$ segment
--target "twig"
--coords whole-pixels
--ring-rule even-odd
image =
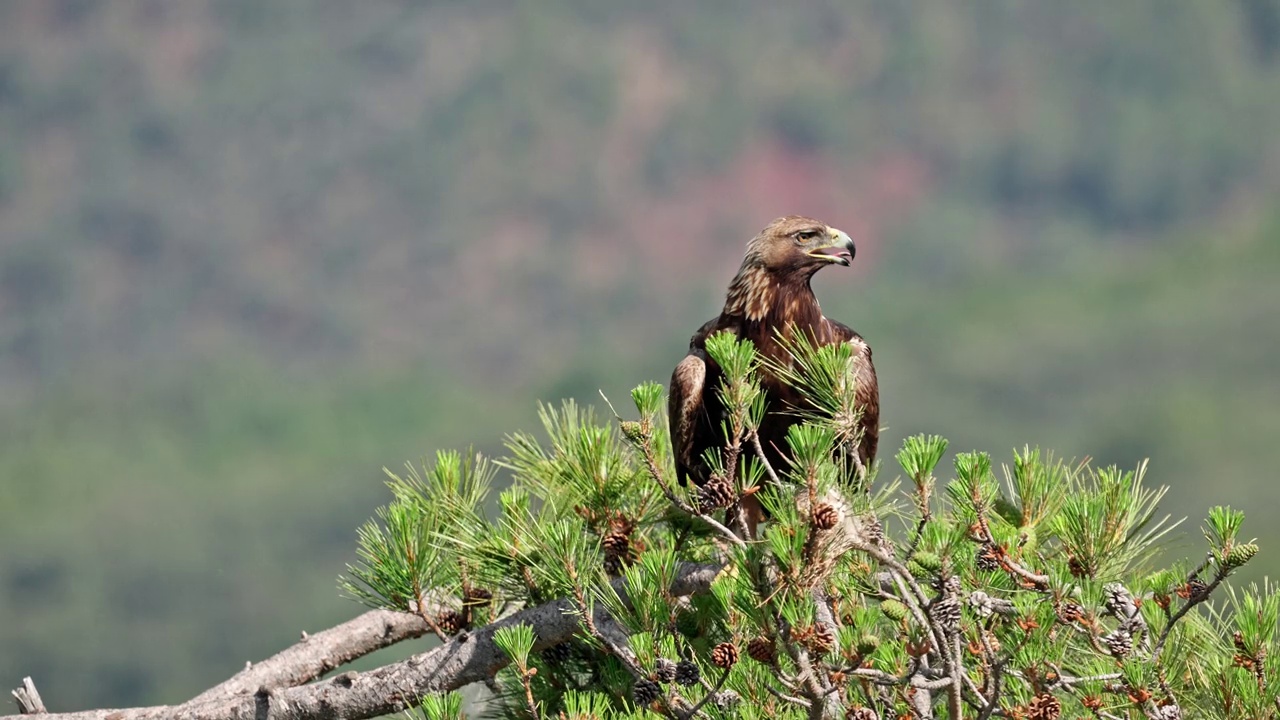
[[[807,700],[782,693],[768,684],[764,685],[767,692],[783,701],[791,703],[807,709],[811,707],[811,702]]]
[[[573,582],[573,598],[583,623],[591,636],[603,645],[606,651],[613,655],[624,664],[633,677],[637,679],[644,677],[644,673],[630,653],[626,652],[610,638],[605,635],[599,628],[591,610],[586,603],[584,592],[577,582],[577,573],[572,563],[568,563],[567,568],[570,578]]]
[[[961,720],[963,713],[963,692],[966,687],[981,700],[985,700],[976,684],[964,670],[963,657],[961,650],[961,639],[958,634],[953,635],[951,648],[952,658],[948,671],[951,676],[952,682],[950,692],[951,716],[952,720]]]
[[[536,670],[531,670],[527,667],[519,667],[521,680],[525,693],[525,699],[527,708],[530,712],[532,718],[536,718],[540,717],[537,705],[533,697],[531,679]]]
[[[693,717],[707,702],[713,698],[716,693],[720,691],[727,679],[730,673],[730,669],[726,668],[713,688],[707,691],[704,695],[693,707],[679,715],[683,720]]]
[[[923,532],[930,519],[926,514],[922,514],[920,519],[917,524],[911,543],[905,556],[909,560],[914,556],[918,549],[919,544],[922,540]]]
[[[698,518],[706,523],[727,539],[742,548],[746,548],[746,542],[740,537],[724,525],[705,514],[700,512],[694,507],[676,495],[673,490],[665,481],[653,455],[653,451],[647,436],[643,442],[639,443],[649,472],[669,501],[683,512]]]
[[[1007,551],[1000,551],[997,560],[1005,570],[1019,576],[1035,585],[1037,589],[1044,590],[1048,588],[1050,580],[1048,575],[1036,573],[1022,566],[1011,558]],[[977,518],[977,524],[980,529],[982,542],[998,548],[983,512],[979,512]]]
[[[757,431],[752,431],[749,437],[756,454],[770,479],[776,486],[780,486],[781,482],[773,467],[767,460],[761,445]]]
[[[1210,595],[1225,579],[1230,572],[1224,568],[1220,568],[1212,581],[1198,594],[1188,598],[1182,607],[1169,619],[1164,628],[1152,651],[1151,657],[1153,662],[1158,660],[1166,642],[1176,622],[1185,616],[1192,608],[1208,599]]]
[[[989,685],[989,695],[980,694],[978,695],[984,700],[984,705],[979,710],[978,720],[987,720],[999,706],[1000,691],[1003,680],[1004,663],[999,661],[988,637],[991,620],[988,620],[986,624],[978,627],[978,635],[983,651],[983,657],[987,664],[988,671],[984,678],[984,685]]]
[[[842,671],[849,675],[866,679],[875,684],[885,686],[898,686],[908,684],[914,672],[910,672],[902,676],[898,676],[873,668],[865,668],[860,667],[844,669]]]
[[[1049,686],[1050,689],[1060,686],[1067,687],[1072,687],[1075,685],[1088,682],[1105,682],[1122,678],[1122,673],[1109,673],[1089,676],[1077,677],[1066,676],[1058,672],[1058,679]]]
[[[48,712],[32,679],[28,676],[23,678],[22,686],[11,693],[14,697],[18,705],[20,714],[39,714]]]

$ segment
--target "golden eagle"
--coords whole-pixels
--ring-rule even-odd
[[[724,447],[722,417],[724,410],[717,392],[722,372],[705,350],[707,337],[726,330],[753,342],[763,361],[759,374],[767,406],[757,434],[766,458],[779,473],[786,468],[787,429],[801,420],[795,410],[807,406],[800,391],[774,370],[793,365],[790,347],[798,339],[816,347],[840,343],[851,343],[857,378],[855,405],[860,414],[857,438],[857,460],[868,468],[877,451],[879,411],[878,387],[869,347],[860,335],[843,324],[824,317],[809,283],[814,273],[831,264],[849,266],[855,255],[855,246],[847,234],[809,217],[789,216],[774,220],[749,242],[741,267],[730,284],[722,313],[702,326],[691,338],[688,354],[675,368],[670,384],[668,410],[676,468],[679,480],[702,486],[710,479],[711,470],[703,459],[706,449]]]

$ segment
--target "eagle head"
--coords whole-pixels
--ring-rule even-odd
[[[743,268],[754,267],[776,275],[796,275],[808,279],[819,269],[831,264],[849,266],[856,253],[855,245],[848,234],[812,218],[800,216],[786,216],[771,221],[748,245]]]

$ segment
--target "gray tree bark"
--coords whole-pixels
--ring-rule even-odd
[[[426,623],[416,615],[383,610],[371,611],[341,625],[305,638],[291,647],[243,671],[181,705],[83,711],[67,713],[36,713],[2,716],[0,720],[158,720],[165,717],[180,720],[325,720],[369,718],[402,711],[427,694],[447,692],[491,677],[510,662],[493,641],[494,632],[509,625],[528,624],[535,630],[535,651],[572,639],[581,629],[573,602],[564,598],[515,613],[489,625],[461,633],[436,649],[365,673],[347,672],[327,680],[311,682],[344,664],[383,647],[428,633]],[[675,596],[706,593],[721,566],[689,564],[682,566],[670,591]],[[595,608],[596,622],[611,623],[603,608]],[[627,599],[620,583],[614,583],[622,598]],[[34,693],[34,684],[25,689]]]

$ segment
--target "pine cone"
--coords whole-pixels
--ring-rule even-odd
[[[659,698],[662,694],[661,687],[655,682],[645,678],[640,678],[634,683],[632,697],[636,705],[642,708],[647,707]]]
[[[866,539],[874,545],[880,545],[884,538],[883,526],[877,517],[872,516],[869,522],[865,529]]]
[[[602,543],[606,556],[619,557],[625,557],[628,553],[630,549],[630,534],[619,529],[614,529],[604,536]]]
[[[707,514],[717,509],[727,507],[735,501],[737,496],[732,485],[723,478],[715,477],[700,488],[697,500],[698,513]]]
[[[861,635],[857,642],[857,652],[864,656],[869,655],[877,649],[880,643],[879,636],[869,633]]]
[[[1248,654],[1248,649],[1245,643],[1244,635],[1241,631],[1237,630],[1233,632],[1232,638],[1234,647],[1238,652]]]
[[[955,597],[944,597],[933,604],[929,610],[929,615],[940,624],[943,630],[951,632],[957,629],[961,620],[961,605]]]
[[[465,627],[465,619],[462,614],[455,610],[444,610],[435,616],[435,622],[441,632],[448,636],[455,635]]]
[[[687,687],[698,684],[700,680],[700,670],[696,663],[688,660],[683,660],[676,665],[675,683]]]
[[[738,660],[738,651],[735,645],[729,642],[724,642],[717,645],[712,649],[711,656],[712,662],[715,666],[723,669],[727,669],[733,666]]]
[[[942,568],[942,559],[935,553],[925,550],[916,552],[913,558],[914,562],[926,571],[927,574],[937,574]]]
[[[1112,655],[1118,659],[1122,659],[1132,652],[1132,637],[1130,633],[1122,628],[1120,628],[1102,637],[1102,641]]]
[[[655,664],[655,668],[654,675],[659,683],[669,683],[676,679],[677,671],[677,664],[671,660],[664,658],[658,658]]]
[[[1177,589],[1177,594],[1184,599],[1196,599],[1205,592],[1208,588],[1207,584],[1202,581],[1197,579],[1193,579]]]
[[[485,588],[468,588],[464,594],[464,604],[475,606],[487,605],[493,600],[493,592]]]
[[[978,552],[975,563],[978,569],[984,571],[993,571],[1000,568],[999,556],[994,545],[988,543],[984,543]]]
[[[624,572],[626,565],[623,557],[612,555],[605,555],[603,566],[606,573],[609,577],[620,577]]]
[[[1055,696],[1049,693],[1043,693],[1033,698],[1028,707],[1028,720],[1057,720],[1061,715],[1062,708],[1061,703]]]
[[[834,633],[828,626],[821,624],[816,624],[809,647],[814,654],[819,656],[823,656],[830,652],[835,646],[836,638]]]
[[[846,720],[880,720],[875,711],[870,708],[864,707],[854,707],[846,711]]]
[[[990,617],[995,611],[995,604],[992,598],[985,592],[979,590],[971,593],[967,601],[970,608],[978,617],[985,618]]]
[[[1259,550],[1258,544],[1250,543],[1235,545],[1226,555],[1224,565],[1228,568],[1236,568],[1248,562]]]
[[[902,602],[894,599],[887,599],[880,602],[880,609],[883,614],[891,620],[897,622],[901,622],[907,617],[908,609]]]
[[[771,664],[776,656],[776,648],[772,639],[764,636],[757,636],[750,641],[747,646],[747,654],[753,659],[764,664]]]
[[[1079,621],[1084,618],[1084,608],[1078,604],[1073,602],[1061,603],[1057,609],[1057,619],[1064,624],[1071,624]]]
[[[1070,573],[1077,578],[1091,577],[1092,573],[1083,561],[1074,556],[1068,557],[1068,568]]]
[[[712,702],[719,710],[727,710],[737,705],[741,700],[740,694],[732,690],[724,690],[716,693],[712,698]]]
[[[950,576],[942,585],[941,594],[934,601],[928,611],[931,618],[938,622],[942,629],[948,632],[953,632],[958,628],[961,620],[961,604],[959,598],[960,581],[958,576]]]
[[[838,523],[840,519],[840,513],[836,508],[827,503],[821,503],[814,508],[812,518],[812,524],[817,530],[824,531],[834,528]]]
[[[572,645],[568,642],[563,642],[546,648],[541,651],[542,658],[548,665],[554,667],[567,661],[572,657],[573,653]]]
[[[1126,588],[1119,583],[1109,583],[1104,586],[1104,607],[1107,612],[1117,618],[1123,620],[1127,619],[1134,614],[1135,608],[1132,596]]]
[[[620,429],[625,437],[632,442],[641,442],[644,438],[643,427],[640,422],[627,420],[620,423]]]

